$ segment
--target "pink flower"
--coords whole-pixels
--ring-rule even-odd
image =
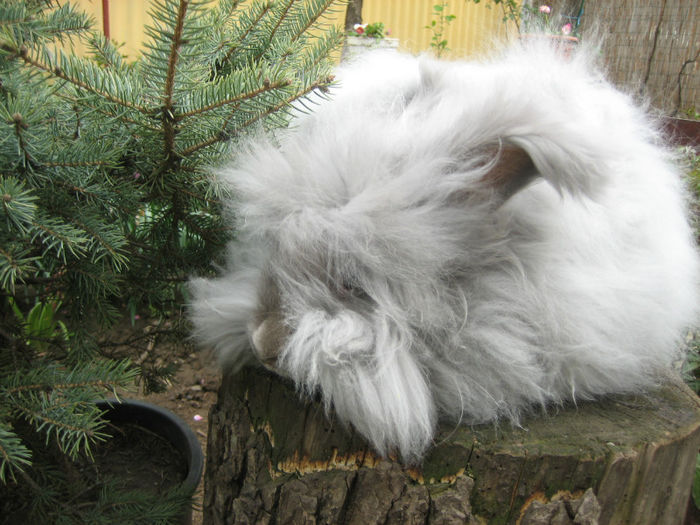
[[[573,27],[571,23],[566,23],[561,29],[562,34],[567,35],[571,34]]]
[[[545,5],[541,5],[539,8],[539,11],[544,14],[549,14],[551,13],[551,9],[550,6]]]
[[[194,421],[200,422],[203,418],[201,415],[197,414],[193,416]]]

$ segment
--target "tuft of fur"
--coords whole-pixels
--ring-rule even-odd
[[[256,358],[294,381],[304,393],[320,393],[327,407],[365,436],[382,455],[398,451],[407,462],[418,461],[431,444],[438,418],[474,424],[503,419],[517,423],[529,409],[620,392],[638,392],[651,387],[678,356],[679,336],[698,318],[698,255],[688,223],[681,174],[661,142],[653,124],[630,98],[616,90],[592,67],[585,51],[564,59],[555,50],[515,47],[496,59],[480,62],[439,62],[429,58],[378,52],[337,71],[338,87],[312,114],[298,116],[293,127],[274,138],[256,137],[220,176],[231,186],[238,233],[231,252],[238,255],[217,280],[194,279],[191,311],[198,339],[237,367]]]

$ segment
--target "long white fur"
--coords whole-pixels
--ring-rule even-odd
[[[245,363],[256,354],[248,340],[260,308],[256,292],[267,279],[278,288],[284,325],[289,333],[274,367],[308,393],[320,392],[327,407],[369,439],[380,454],[398,451],[406,461],[417,461],[432,442],[438,417],[472,424],[504,419],[517,422],[528,409],[617,392],[638,392],[650,387],[679,355],[678,339],[698,317],[698,257],[687,220],[681,176],[644,113],[593,69],[585,51],[564,60],[555,50],[514,48],[490,62],[445,62],[380,51],[337,72],[338,86],[312,114],[298,117],[291,128],[274,139],[257,137],[220,176],[232,186],[237,223],[236,260],[218,280],[194,280],[192,315],[200,342],[216,348],[225,362]],[[501,204],[480,189],[483,177],[496,160],[491,152],[501,143],[526,149],[542,178]]]

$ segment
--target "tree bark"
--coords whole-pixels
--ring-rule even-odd
[[[362,10],[363,0],[349,0],[347,7],[344,25],[344,29],[347,31],[353,30],[354,24],[362,24]]]
[[[473,427],[443,426],[422,466],[411,468],[376,456],[360,436],[327,416],[318,400],[301,400],[291,384],[261,369],[246,369],[236,375],[225,374],[217,403],[211,410],[204,502],[205,524],[455,524],[460,523],[593,524],[677,525],[683,521],[695,467],[695,459],[700,443],[700,401],[680,380],[672,381],[645,396],[623,396],[552,410],[547,414],[534,416],[517,429],[508,424]]]

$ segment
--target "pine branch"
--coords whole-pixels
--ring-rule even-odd
[[[6,218],[7,224],[17,229],[19,233],[26,233],[34,219],[37,207],[36,202],[37,198],[31,191],[27,190],[25,184],[13,177],[9,176],[7,177],[0,177],[0,196],[2,204],[2,210]]]
[[[265,79],[261,87],[253,88],[248,88],[248,86],[243,86],[244,89],[251,89],[241,93],[239,87],[243,73],[238,72],[234,72],[226,78],[225,82],[234,86],[232,89],[227,89],[224,91],[237,93],[229,98],[216,98],[216,101],[189,111],[180,114],[176,116],[176,120],[180,120],[207,112],[215,109],[234,104],[256,97],[265,93],[287,87],[291,84],[291,81],[286,79],[272,83],[269,79]],[[201,92],[193,94],[193,97],[200,97],[206,100],[214,98],[210,92],[213,89],[219,90],[220,85],[216,86],[205,86]],[[234,108],[238,108],[237,104]]]
[[[292,103],[306,96],[310,93],[317,89],[325,90],[332,83],[333,79],[331,76],[318,82],[315,82],[298,92],[286,98],[277,104],[269,107],[268,108],[245,121],[232,132],[227,133],[225,127],[216,134],[199,143],[193,145],[180,152],[179,155],[183,157],[187,157],[200,150],[216,143],[227,139],[238,131],[248,128],[257,122],[286,108],[290,107]]]
[[[26,251],[18,256],[16,256],[8,250],[6,250],[0,247],[0,285],[4,290],[8,290],[14,294],[16,282],[18,281],[23,273],[29,269],[26,265],[23,269],[22,259],[26,260]]]
[[[183,510],[191,503],[191,497],[176,487],[156,497],[143,491],[132,491],[124,490],[113,480],[106,483],[104,487],[100,492],[98,501],[93,505],[84,505],[80,507],[77,522],[104,525],[118,523],[127,523],[133,525],[146,525],[176,523]]]
[[[232,57],[240,48],[249,35],[257,28],[262,20],[270,11],[272,6],[271,2],[267,1],[262,4],[257,4],[253,8],[258,10],[253,17],[243,16],[239,24],[243,23],[242,34],[236,38],[236,43],[230,47],[224,57],[224,61],[229,62]]]
[[[124,63],[124,57],[119,53],[117,48],[110,39],[106,38],[102,33],[93,33],[88,43],[91,54],[97,62],[115,71],[125,71],[128,66]]]
[[[179,55],[179,50],[182,45],[183,27],[186,14],[189,3],[189,0],[180,0],[175,26],[173,32],[167,71],[165,79],[164,104],[162,111],[165,148],[165,158],[171,159],[174,151],[175,133],[175,112],[173,100],[173,92],[175,80],[176,67]]]
[[[32,56],[26,47],[5,43],[0,45],[0,49],[20,58],[26,65],[52,76],[68,82],[78,88],[98,96],[107,101],[146,114],[150,113],[149,109],[134,102],[118,96],[108,91],[104,86],[118,84],[109,77],[109,70],[101,70],[91,61],[73,56],[69,56],[62,52],[58,53],[61,59],[57,60],[47,53],[44,53],[43,60],[37,57]]]
[[[0,165],[4,166],[0,185],[0,479],[16,476],[18,491],[32,494],[39,522],[69,520],[100,523],[119,513],[128,497],[121,492],[93,507],[73,498],[57,478],[45,477],[42,470],[49,455],[42,452],[48,440],[69,456],[86,450],[101,433],[93,400],[136,378],[136,367],[117,368],[102,359],[106,352],[94,341],[95,323],[113,321],[127,308],[149,307],[161,312],[181,309],[182,285],[188,274],[205,272],[233,231],[221,214],[221,199],[229,190],[207,176],[207,166],[217,162],[247,130],[287,125],[289,115],[312,93],[320,94],[328,84],[329,55],[339,39],[336,31],[322,26],[322,19],[333,7],[331,0],[298,0],[258,1],[152,0],[153,23],[146,29],[149,39],[142,58],[130,64],[110,41],[89,31],[88,19],[67,3],[47,0],[7,0],[0,3]],[[52,49],[55,44],[77,36],[88,43],[91,55],[85,58]],[[145,380],[163,373],[145,359],[139,369]],[[34,454],[31,475],[23,473],[22,449]],[[59,318],[52,306],[59,297],[63,304]],[[310,35],[312,28],[321,28],[321,36]]]
[[[68,268],[65,276],[68,281],[68,287],[73,289],[75,296],[75,301],[79,303],[85,302],[85,304],[80,304],[80,308],[90,308],[93,313],[100,313],[101,309],[106,306],[105,299],[111,295],[118,293],[118,286],[117,279],[113,272],[108,271],[100,265],[96,264],[91,261],[81,261],[81,265],[73,265]]]
[[[127,265],[126,255],[122,252],[127,240],[122,236],[120,231],[116,228],[111,229],[102,225],[94,224],[91,226],[75,217],[65,218],[91,236],[93,243],[101,248],[101,250],[91,250],[92,254],[91,258],[94,263],[98,262],[108,255],[110,259],[109,263],[117,273]]]
[[[37,432],[44,432],[47,439],[53,435],[61,448],[73,457],[82,449],[86,450],[92,440],[103,438],[100,428],[104,425],[99,419],[99,411],[94,404],[101,390],[108,390],[114,393],[116,387],[122,387],[132,382],[137,375],[128,360],[113,362],[103,361],[85,363],[71,369],[64,369],[48,362],[41,368],[34,367],[27,370],[21,370],[3,378],[0,384],[5,385],[0,391],[3,404],[26,419],[36,428]]]
[[[165,79],[164,105],[165,111],[172,111],[173,107],[173,91],[177,61],[179,56],[179,51],[182,45],[183,27],[186,14],[189,3],[189,0],[180,0],[176,21],[173,33],[169,56],[167,73]]]
[[[125,124],[130,124],[138,127],[138,128],[160,133],[162,132],[162,127],[150,124],[149,120],[141,119],[138,120],[125,114],[122,108],[117,105],[112,105],[108,106],[104,105],[102,100],[98,99],[93,101],[61,93],[60,97],[74,104],[80,103],[93,111],[110,118],[116,119]],[[145,115],[151,116],[152,112],[142,111],[141,113]]]
[[[113,165],[110,161],[102,160],[94,160],[92,161],[76,161],[72,162],[68,161],[47,161],[41,162],[41,166],[51,168],[61,167],[64,168],[92,167],[105,167]]]
[[[12,431],[10,426],[0,421],[0,482],[5,483],[10,479],[14,479],[14,470],[21,470],[25,467],[31,465],[31,452],[22,442],[18,435]]]
[[[33,41],[46,41],[57,40],[61,43],[73,35],[80,36],[89,31],[92,25],[92,20],[87,14],[78,11],[76,7],[68,3],[46,12],[38,8],[25,5],[0,5],[0,27],[5,29],[5,34],[12,34],[16,37],[24,34],[26,39]]]
[[[77,6],[68,3],[64,3],[56,8],[49,11],[44,15],[43,28],[49,28],[46,33],[51,39],[55,39],[62,43],[66,39],[70,39],[74,33],[78,36],[82,36],[93,28],[94,21],[90,16],[83,12],[78,10]]]
[[[267,44],[261,52],[256,57],[255,61],[258,62],[264,53],[264,52],[270,45],[273,41],[277,32],[282,24],[289,14],[291,9],[295,2],[295,0],[287,0],[286,4],[282,3],[282,6],[276,22],[275,23],[267,39]]]
[[[130,361],[126,360],[114,361],[98,360],[94,362],[84,363],[72,368],[63,367],[44,359],[40,361],[41,367],[34,367],[24,370],[16,370],[6,375],[0,377],[1,384],[0,395],[6,396],[29,391],[48,393],[62,390],[64,385],[73,385],[69,388],[78,388],[74,385],[108,387],[111,391],[114,387],[123,387],[129,384],[134,377]],[[88,399],[95,394],[90,392]]]
[[[13,409],[35,427],[37,432],[46,434],[47,443],[53,437],[61,450],[73,459],[82,451],[89,451],[90,444],[97,440],[104,440],[108,435],[101,431],[105,424],[99,418],[99,412],[96,408],[82,402],[74,403],[71,409],[67,410],[60,408],[57,412],[53,408],[52,403],[40,400],[31,405],[20,404],[10,399],[9,404]]]
[[[24,161],[24,165],[27,166],[34,164],[34,159],[27,146],[27,143],[24,132],[27,130],[28,126],[21,113],[13,113],[12,118],[14,132],[17,139],[18,148],[22,155]]]
[[[333,77],[327,77],[324,79],[312,83],[295,93],[278,104],[270,107],[261,113],[247,120],[240,125],[238,129],[243,129],[248,128],[257,122],[264,118],[277,113],[287,108],[291,108],[293,103],[302,99],[317,89],[323,92],[327,91],[333,81]]]
[[[292,40],[296,40],[317,24],[322,18],[330,13],[334,5],[338,4],[337,0],[311,0],[311,2],[307,4],[302,4],[301,8],[304,12],[306,19],[306,21],[299,25],[292,37]]]
[[[70,383],[47,383],[27,384],[5,390],[5,394],[10,395],[17,394],[29,391],[40,392],[51,392],[55,390],[86,389],[84,388],[101,389],[112,389],[112,383],[108,381],[100,379],[90,379],[92,380]],[[65,408],[69,403],[55,405],[56,408]]]
[[[305,57],[304,70],[309,72],[316,71],[327,58],[332,53],[337,50],[343,41],[344,35],[333,27],[314,41],[313,45],[309,46],[307,55]],[[311,76],[314,76],[312,72]]]
[[[75,257],[79,257],[85,253],[87,244],[89,240],[82,231],[72,227],[62,222],[50,217],[40,217],[38,221],[32,221],[33,231],[32,242],[39,242],[43,247],[43,255],[46,255],[50,251],[54,252],[55,256],[65,262],[67,252]]]
[[[21,413],[32,423],[36,426],[38,431],[42,431],[44,428],[48,429],[48,433],[55,433],[56,437],[62,442],[64,441],[64,436],[79,434],[83,434],[93,438],[95,434],[92,429],[84,426],[72,425],[59,418],[53,418],[47,415],[40,410],[33,410],[27,407],[15,403],[11,405]]]

